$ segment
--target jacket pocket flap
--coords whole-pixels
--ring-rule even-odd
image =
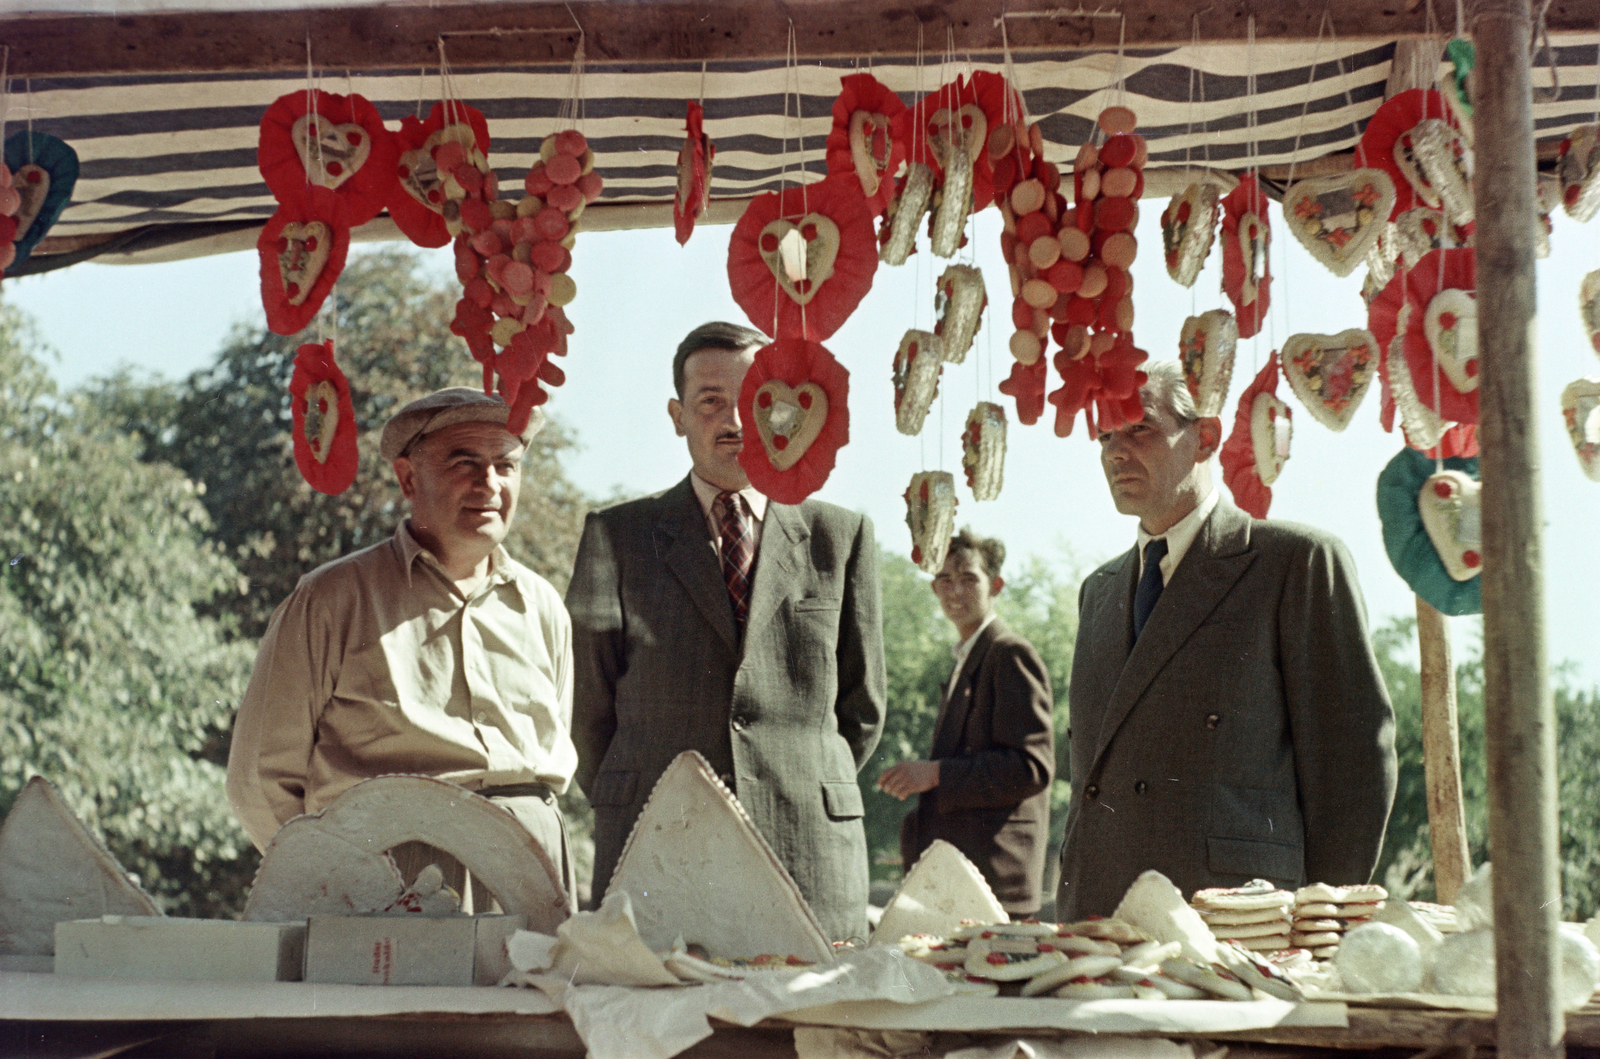
[[[589,795],[591,807],[622,806],[633,803],[639,774],[635,771],[611,771],[600,773],[596,778],[594,791]]]
[[[860,790],[855,782],[824,781],[821,785],[827,815],[833,819],[850,819],[864,817],[864,804]]]
[[[808,597],[792,601],[793,610],[800,611],[832,611],[840,609],[842,602],[840,598]]]
[[[1242,839],[1207,837],[1207,867],[1215,873],[1253,878],[1265,878],[1280,885],[1297,886],[1303,879],[1303,851],[1299,846]]]

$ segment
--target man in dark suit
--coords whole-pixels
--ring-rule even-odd
[[[744,444],[737,402],[743,378],[765,336],[734,324],[714,323],[695,329],[679,346],[672,366],[676,391],[667,408],[677,433],[687,440],[693,469],[687,478],[665,492],[592,513],[587,520],[566,600],[573,623],[575,685],[573,733],[579,756],[577,776],[595,811],[594,903],[601,901],[633,824],[665,767],[683,750],[701,752],[738,799],[796,882],[830,938],[865,936],[868,866],[857,772],[878,744],[886,696],[877,554],[871,523],[864,516],[812,499],[794,507],[771,502],[752,488],[737,458]]]
[[[1041,907],[1041,883],[1048,840],[1049,796],[1055,761],[1051,690],[1048,672],[1034,648],[995,616],[994,601],[1004,584],[1000,572],[1006,550],[999,539],[977,537],[966,528],[952,538],[945,562],[931,585],[943,611],[962,637],[954,652],[956,661],[936,719],[929,760],[907,760],[890,767],[879,777],[878,787],[897,799],[918,794],[918,804],[903,820],[901,834],[902,862],[907,871],[936,838],[950,842],[978,867],[1012,918],[1032,917]]]
[[[1364,605],[1349,553],[1337,538],[1309,526],[1253,519],[1217,497],[1209,465],[1222,437],[1219,419],[1198,416],[1176,361],[1149,364],[1142,421],[1100,434],[1101,460],[1118,512],[1139,516],[1138,546],[1090,574],[1080,590],[1080,619],[1069,693],[1073,795],[1062,854],[1057,914],[1066,919],[1111,912],[1139,873],[1152,868],[1165,873],[1184,893],[1263,878],[1290,889],[1313,880],[1337,885],[1367,882],[1376,863],[1396,785],[1393,713],[1368,640]]]

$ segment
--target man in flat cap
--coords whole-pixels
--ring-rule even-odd
[[[520,436],[507,431],[508,405],[470,388],[451,388],[420,398],[401,409],[384,428],[380,452],[393,466],[411,513],[389,539],[307,573],[272,616],[235,723],[227,780],[229,801],[258,848],[264,849],[280,825],[298,814],[318,811],[361,779],[392,773],[426,774],[461,785],[502,804],[539,840],[574,892],[573,875],[556,794],[567,789],[578,761],[571,737],[572,669],[570,625],[560,597],[547,581],[511,558],[501,546],[516,511],[523,452],[543,421],[537,410]],[[463,867],[447,854],[416,842],[391,851],[408,882],[428,863],[439,863],[447,881],[466,896]]]

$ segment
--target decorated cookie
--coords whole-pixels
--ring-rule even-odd
[[[1295,183],[1285,194],[1283,208],[1289,230],[1314,257],[1337,276],[1347,276],[1364,259],[1383,234],[1394,205],[1395,191],[1389,176],[1381,170],[1368,168],[1334,176],[1314,178]]]
[[[973,161],[966,150],[952,150],[943,169],[943,180],[937,192],[938,199],[931,228],[930,247],[936,256],[948,258],[953,256],[962,244],[965,225],[973,204]]]
[[[1120,956],[1082,955],[1068,959],[1046,968],[1030,978],[1022,988],[1022,996],[1037,996],[1052,992],[1064,985],[1080,978],[1095,979],[1107,975],[1122,966]]]
[[[1335,886],[1325,883],[1311,883],[1293,892],[1296,904],[1328,903],[1335,904],[1373,904],[1386,900],[1389,895],[1387,889],[1378,884],[1354,884],[1346,886]]]
[[[1004,459],[1006,448],[1006,420],[1003,407],[990,402],[979,402],[968,415],[962,437],[963,448],[962,465],[975,500],[983,501],[997,499],[1002,488]]]
[[[936,573],[942,568],[954,527],[954,517],[957,504],[953,477],[946,471],[914,473],[905,495],[908,510],[907,521],[913,540],[911,558],[925,572]]]
[[[276,334],[292,335],[306,327],[317,313],[345,263],[349,242],[349,230],[342,200],[326,188],[306,186],[288,194],[258,238],[263,302],[269,328]]]
[[[1397,156],[1405,151],[1409,140],[1409,149],[1426,182],[1435,191],[1439,205],[1455,225],[1471,224],[1474,216],[1472,184],[1472,150],[1458,131],[1442,118],[1427,118],[1420,122],[1396,146]],[[1419,187],[1419,195],[1430,206],[1436,205]]]
[[[1563,420],[1584,473],[1591,480],[1600,481],[1600,376],[1590,376],[1574,381],[1564,388],[1561,395],[1561,405]]]
[[[1336,335],[1298,334],[1286,339],[1282,351],[1283,372],[1290,387],[1314,418],[1334,431],[1342,431],[1347,427],[1377,372],[1379,357],[1377,341],[1370,332],[1362,329],[1349,329]]]
[[[1042,358],[1029,365],[1014,361],[1009,375],[997,385],[998,391],[1016,400],[1018,422],[1025,426],[1032,426],[1042,416],[1046,400],[1048,362]]]
[[[401,129],[395,134],[397,179],[388,191],[387,208],[396,225],[416,245],[432,248],[446,245],[452,237],[444,217],[445,204],[444,175],[436,158],[444,144],[454,144],[463,152],[461,160],[475,162],[486,158],[490,143],[486,120],[480,111],[453,100],[435,103],[425,121],[411,116],[401,118]],[[443,156],[448,163],[454,158],[456,148],[445,147]]]
[[[1046,941],[1028,938],[995,937],[986,939],[975,939],[968,944],[964,968],[967,974],[996,981],[1015,981],[1031,979],[1070,962],[1066,955],[1058,951]],[[1112,959],[1109,957],[1087,957],[1079,959]]]
[[[353,482],[358,466],[357,429],[348,380],[335,363],[332,340],[300,346],[296,353],[290,387],[295,462],[304,479],[318,491],[330,495],[342,493]]]
[[[837,453],[849,440],[848,371],[819,343],[797,338],[780,339],[758,351],[740,389],[739,406],[745,441],[738,459],[755,488],[780,503],[796,504],[820,488],[833,470]]]
[[[1581,319],[1593,351],[1600,356],[1600,270],[1595,270],[1585,275],[1580,286],[1579,298]]]
[[[1263,485],[1269,486],[1275,482],[1289,456],[1292,433],[1292,410],[1273,393],[1260,392],[1255,394],[1251,406],[1250,429],[1256,472]]]
[[[267,185],[280,203],[307,185],[335,192],[344,203],[349,225],[358,226],[380,213],[391,198],[396,179],[399,145],[393,133],[385,127],[377,109],[361,95],[341,96],[319,90],[302,89],[279,97],[264,114],[260,126],[257,164]]]
[[[841,77],[841,92],[833,104],[833,125],[826,143],[826,157],[829,173],[854,173],[874,217],[883,215],[893,191],[894,173],[905,156],[905,144],[894,137],[891,128],[894,119],[906,109],[899,97],[869,73],[857,73]]]
[[[896,354],[893,373],[897,429],[905,435],[919,434],[937,391],[943,360],[939,338],[932,333],[913,329],[905,333]]]
[[[1258,333],[1265,322],[1270,302],[1270,230],[1267,217],[1268,198],[1258,187],[1254,174],[1247,174],[1240,182],[1238,187],[1222,200],[1223,214],[1222,227],[1224,244],[1223,287],[1234,307],[1239,337],[1248,339]]]
[[[886,223],[883,227],[884,239],[880,257],[883,263],[893,266],[903,265],[913,249],[922,218],[929,211],[934,185],[934,175],[931,167],[923,163],[913,162],[909,166],[886,210]]]
[[[11,184],[18,200],[17,208],[10,214],[15,218],[14,253],[12,262],[4,267],[15,268],[25,262],[33,249],[55,223],[70,201],[79,172],[78,156],[73,148],[56,136],[24,130],[14,133],[4,141],[4,161],[11,173]]]
[[[1250,989],[1241,982],[1236,975],[1220,965],[1203,966],[1183,957],[1175,957],[1162,963],[1161,970],[1164,974],[1182,983],[1205,991],[1209,994],[1226,1000],[1247,1001],[1255,999]]]
[[[983,310],[987,303],[986,291],[981,271],[977,267],[957,264],[948,266],[940,278],[936,298],[937,322],[935,330],[941,341],[942,356],[949,362],[962,363],[981,324]]]
[[[874,249],[871,216],[859,191],[837,175],[820,182],[755,197],[736,226],[729,246],[728,271],[732,295],[756,327],[776,337],[805,337],[821,342],[838,329],[854,310],[871,285],[878,262]]]
[[[691,99],[686,105],[686,138],[680,149],[677,164],[677,185],[673,210],[675,234],[680,245],[686,244],[699,217],[703,215],[709,204],[709,176],[715,153],[715,147],[703,131],[703,106]]]
[[[1481,485],[1473,478],[1458,470],[1443,470],[1429,476],[1418,496],[1418,507],[1424,528],[1451,578],[1457,581],[1467,581],[1481,573]]]
[[[1405,353],[1413,385],[1421,401],[1445,419],[1469,424],[1477,421],[1478,352],[1475,299],[1475,251],[1470,248],[1432,252],[1404,277],[1405,304],[1409,308],[1403,333]]]
[[[1587,221],[1600,211],[1600,125],[1591,124],[1578,127],[1561,143],[1556,168],[1560,180],[1563,207],[1570,216],[1579,221]]]
[[[1225,310],[1217,309],[1186,319],[1180,334],[1180,357],[1187,387],[1195,402],[1197,414],[1203,417],[1219,415],[1223,409],[1231,381],[1238,331],[1234,318]]]
[[[1201,182],[1190,185],[1173,198],[1160,217],[1166,266],[1171,277],[1185,287],[1192,286],[1202,269],[1211,249],[1215,234],[1219,195],[1217,187],[1209,182]]]
[[[1271,485],[1276,479],[1288,457],[1292,433],[1291,410],[1276,395],[1278,360],[1276,352],[1241,396],[1234,428],[1219,454],[1224,476],[1238,506],[1256,518],[1265,518],[1271,502]]]
[[[1229,946],[1225,951],[1225,957],[1231,970],[1247,985],[1280,999],[1291,1002],[1298,1002],[1303,999],[1302,994],[1282,968],[1261,954],[1239,946]]]
[[[1210,911],[1224,912],[1267,909],[1283,909],[1293,904],[1294,895],[1264,880],[1255,880],[1245,886],[1226,888],[1209,888],[1198,890],[1193,896],[1191,904],[1203,913]]]
[[[1440,121],[1451,134],[1455,132],[1447,106],[1436,89],[1410,89],[1396,94],[1384,102],[1369,120],[1356,151],[1356,167],[1383,169],[1395,185],[1396,201],[1391,220],[1397,220],[1400,214],[1420,205],[1437,210],[1446,209],[1444,203],[1417,156],[1413,133],[1424,121]],[[1454,154],[1457,142],[1464,152],[1467,146],[1457,138],[1456,143],[1441,143],[1451,158],[1435,158],[1461,173],[1468,164],[1465,153],[1459,157]],[[1424,137],[1426,154],[1433,160],[1438,133],[1427,133]]]

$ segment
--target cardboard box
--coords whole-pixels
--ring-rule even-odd
[[[106,916],[96,919],[57,922],[55,929],[55,974],[73,976],[255,982],[300,981],[307,928],[303,922],[248,922],[153,916]]]
[[[475,984],[495,984],[510,966],[505,955],[505,937],[526,924],[525,915],[429,917],[413,915],[312,916],[308,923],[305,957],[305,980],[309,982],[367,985],[469,986]]]

